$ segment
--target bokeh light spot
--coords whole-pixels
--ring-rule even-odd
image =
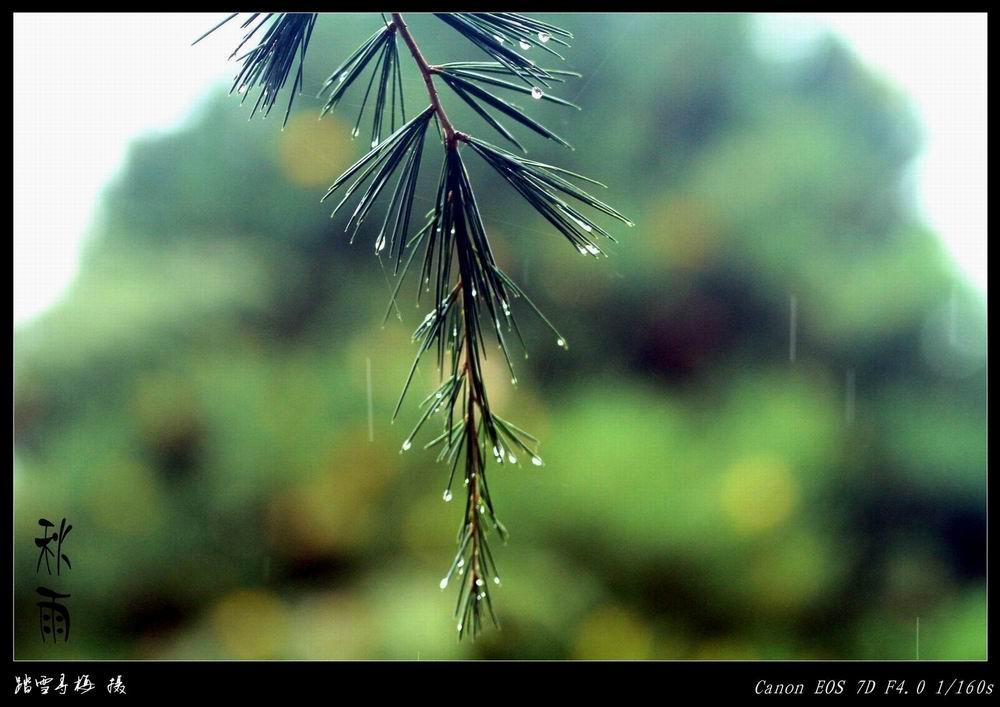
[[[278,164],[283,174],[294,184],[309,188],[327,186],[348,166],[355,151],[348,135],[348,130],[334,117],[328,117],[318,121],[312,113],[300,113],[291,117],[284,133],[278,141]]]
[[[781,458],[766,456],[741,458],[726,471],[722,482],[721,499],[724,515],[739,532],[756,533],[776,527],[788,519],[797,505],[799,493],[798,486],[787,464]]]
[[[266,659],[274,657],[279,653],[288,627],[287,611],[281,601],[271,593],[256,589],[237,591],[225,597],[214,607],[211,617],[211,623],[217,639],[224,647],[226,655],[238,659]]]
[[[651,658],[654,637],[652,629],[626,608],[615,606],[605,606],[597,609],[585,617],[581,623],[574,642],[574,657],[578,659],[591,660],[639,660]]]

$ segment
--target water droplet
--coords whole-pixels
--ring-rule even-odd
[[[514,464],[518,463],[517,462],[517,458],[514,454],[510,453],[508,455],[508,459],[509,463]]]
[[[358,136],[360,131],[359,128],[355,127],[352,131],[352,137],[356,137]]]
[[[447,586],[448,582],[448,578],[447,577],[440,579],[439,585],[440,589],[444,590]]]
[[[482,579],[483,578],[477,578],[475,583],[476,583],[477,586],[482,587],[484,583]]]
[[[381,234],[377,240],[375,246],[376,252],[380,252],[385,249],[386,241],[384,234]]]
[[[410,449],[412,445],[412,441],[408,439],[403,442],[401,450],[406,451]]]
[[[586,250],[591,254],[594,255],[598,255],[601,251],[595,245],[589,244],[586,246]]]
[[[458,623],[457,626],[457,631],[461,632],[462,630],[462,623]]]
[[[538,33],[538,37],[539,41],[543,43],[547,43],[551,39],[551,35],[546,32],[542,31]]]
[[[516,377],[512,377],[511,381],[512,385],[516,385],[517,383],[518,382]]]
[[[532,45],[524,40],[520,40],[522,41],[519,41],[519,45],[522,50],[526,50],[530,49]]]
[[[463,567],[465,562],[464,558],[460,558],[458,563],[457,566],[461,568],[462,567]]]
[[[446,490],[445,490],[442,497],[445,502],[450,502],[452,499],[452,494],[450,490],[450,489]]]
[[[542,99],[543,95],[543,91],[538,87],[533,87],[531,90],[531,97],[536,100]]]
[[[477,295],[477,291],[475,287],[472,287],[471,291],[471,295],[472,297],[476,297]]]
[[[373,139],[371,143],[371,147],[373,148],[377,146],[379,142],[378,139]]]
[[[577,246],[577,249],[580,254],[582,254],[586,255],[587,253],[587,249],[583,246]]]
[[[562,348],[567,348],[567,343],[565,339],[561,337],[557,339],[557,346],[561,347]]]
[[[541,458],[537,456],[533,456],[531,459],[532,464],[536,466],[542,466],[543,462]]]
[[[494,35],[494,38],[498,43],[503,44],[505,40],[505,38],[499,35]]]
[[[584,231],[589,233],[593,230],[591,226],[589,224],[585,223],[581,223],[581,226]]]
[[[347,76],[347,72],[344,72],[339,75],[338,79],[338,83],[342,83],[346,80]]]
[[[496,585],[500,585],[500,580],[499,576],[495,576],[493,581]]]

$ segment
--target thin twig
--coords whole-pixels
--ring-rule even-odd
[[[478,378],[477,366],[473,366],[474,323],[464,307],[462,312],[464,335],[462,374],[468,391],[468,401],[465,419],[467,434],[466,463],[466,479],[468,486],[468,514],[466,520],[471,544],[468,583],[471,601],[477,601],[481,551],[481,532],[479,515],[480,499],[480,476],[483,470],[482,458],[476,420],[478,406],[482,410],[482,403],[476,392],[483,383]],[[467,140],[467,135],[456,130],[446,115],[433,80],[436,69],[427,62],[400,13],[391,13],[392,23],[406,44],[423,79],[429,99],[444,133],[445,151],[458,150],[458,142]],[[458,281],[448,298],[455,297],[467,286],[459,268]]]
[[[403,18],[401,13],[391,13],[392,23],[406,44],[420,72],[427,90],[429,99],[435,111],[445,136],[446,145],[451,145],[455,142],[457,133],[447,116],[440,101],[439,95],[433,82],[434,69],[427,62],[409,30]]]

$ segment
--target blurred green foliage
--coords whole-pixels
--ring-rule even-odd
[[[400,425],[387,424],[414,351],[407,336],[423,316],[408,295],[383,329],[391,271],[380,268],[364,229],[353,248],[319,199],[323,190],[362,150],[349,140],[350,111],[319,123],[311,92],[379,20],[369,15],[321,18],[307,64],[306,91],[286,132],[274,120],[246,122],[246,112],[215,90],[180,129],[136,140],[119,175],[104,193],[77,279],[59,305],[15,333],[16,657],[53,657],[55,649],[40,642],[34,602],[37,518],[68,518],[76,530],[66,541],[74,569],[59,582],[69,592],[74,636],[58,655],[80,658],[911,658],[919,615],[922,658],[985,658],[985,304],[955,273],[936,236],[921,225],[910,202],[908,171],[921,141],[906,103],[830,39],[794,61],[763,60],[753,50],[750,18],[736,15],[588,15],[558,17],[578,37],[567,64],[586,75],[563,93],[586,107],[582,114],[543,104],[530,107],[581,149],[571,152],[533,140],[533,156],[589,174],[611,185],[605,198],[637,221],[606,262],[578,256],[479,164],[472,168],[501,262],[568,336],[566,352],[523,312],[529,350],[515,389],[495,359],[489,372],[495,408],[541,437],[546,465],[494,468],[491,485],[513,539],[497,553],[504,584],[496,595],[503,628],[474,643],[455,640],[451,592],[438,591],[462,508],[440,501],[447,471],[421,450],[396,453],[416,410],[409,404]],[[471,48],[429,17],[413,17],[413,29],[432,61],[473,57]],[[373,369],[374,440],[368,440],[366,365]],[[455,122],[486,137],[487,127],[455,104]],[[789,361],[790,297],[798,308],[796,361]],[[410,74],[411,106],[419,106],[420,82]],[[418,373],[418,385],[428,390],[435,372]]]

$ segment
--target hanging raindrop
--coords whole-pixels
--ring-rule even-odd
[[[533,456],[531,459],[532,464],[536,466],[542,466],[543,462],[541,458],[537,456]]]
[[[538,32],[538,40],[543,43],[547,43],[551,39],[551,35],[549,33],[542,31]]]
[[[407,439],[407,441],[406,439],[402,445],[401,450],[402,451],[406,451],[410,449],[412,445],[412,444],[411,440]]]
[[[536,86],[531,89],[531,97],[536,100],[540,100],[543,96],[543,92],[540,88]]]
[[[519,45],[522,50],[526,50],[530,49],[532,45],[524,40],[520,40],[522,41],[519,41]]]
[[[449,488],[445,490],[442,497],[445,503],[446,502],[450,502],[452,499],[452,494]]]
[[[440,589],[444,590],[447,586],[448,582],[448,578],[447,577],[440,579],[439,585]]]

